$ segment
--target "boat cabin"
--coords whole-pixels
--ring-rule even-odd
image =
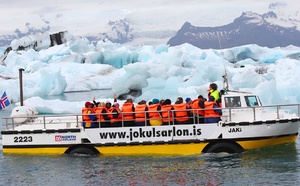
[[[262,108],[262,104],[258,96],[252,93],[247,92],[235,91],[228,91],[223,95],[222,96],[222,114],[221,118],[223,122],[246,122],[260,120],[266,120],[269,118],[275,118],[277,117],[273,115],[277,113],[273,111],[272,112],[271,116]]]
[[[222,96],[222,104],[222,108],[235,107],[251,107],[262,106],[262,105],[257,95],[251,94],[253,93],[234,91],[227,91],[227,93],[223,95]]]

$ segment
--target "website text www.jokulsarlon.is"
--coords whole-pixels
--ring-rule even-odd
[[[129,128],[129,131],[117,131],[101,132],[99,133],[100,137],[100,139],[104,140],[115,139],[126,139],[132,141],[136,139],[158,138],[174,137],[191,136],[200,136],[201,134],[201,129],[195,126],[188,128],[178,128],[175,126],[169,128],[151,127],[146,129],[141,127],[137,128],[137,127],[133,128]]]

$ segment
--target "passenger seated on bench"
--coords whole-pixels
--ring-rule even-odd
[[[149,119],[148,112],[148,107],[145,100],[141,100],[135,108],[135,125],[138,126],[145,126],[148,122],[148,117]]]
[[[166,99],[163,103],[161,107],[161,112],[162,110],[161,114],[163,119],[163,124],[161,125],[172,125],[173,123],[173,112],[174,108],[173,107],[170,99]]]
[[[218,123],[220,120],[220,116],[222,113],[221,109],[217,104],[215,101],[213,96],[210,96],[208,101],[205,101],[204,104],[205,108],[204,113],[204,119],[205,123]]]
[[[148,113],[150,120],[150,122],[149,122],[151,126],[158,126],[162,125],[163,121],[162,122],[161,111],[160,113],[161,109],[161,106],[158,99],[154,98],[152,101],[152,104],[148,106],[149,113]]]
[[[94,108],[94,110],[97,120],[97,122],[100,122],[100,126],[103,127],[110,127],[110,119],[108,115],[109,112],[108,111],[106,107],[104,102],[99,102],[101,103],[97,106],[99,107]]]
[[[196,122],[203,123],[204,123],[204,107],[205,97],[204,99],[202,95],[199,95],[198,98],[192,101],[192,112],[195,116]]]
[[[192,118],[189,118],[189,111],[187,107],[186,103],[183,102],[183,98],[182,97],[178,97],[174,105],[173,104],[175,119],[175,124],[185,124],[192,123]]]
[[[111,127],[122,127],[122,113],[119,107],[119,103],[117,102],[115,102],[111,108],[109,112],[110,112],[110,117]]]
[[[93,110],[93,104],[89,102],[87,102],[86,101],[84,109],[83,107],[82,109],[82,113],[83,127],[86,128],[95,128],[99,127],[98,123],[96,121],[95,123],[96,117]]]
[[[130,98],[128,98],[124,104],[123,103],[122,110],[121,108],[123,114],[124,126],[127,127],[135,126],[135,113],[134,115],[135,110],[134,103],[133,105],[133,100]]]

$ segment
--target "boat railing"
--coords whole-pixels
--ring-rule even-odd
[[[224,122],[262,121],[268,120],[285,119],[298,118],[300,115],[300,104],[290,104],[288,105],[270,105],[266,106],[244,107],[237,107],[217,108],[222,110],[220,117]],[[10,129],[15,130],[15,128],[28,130],[28,125],[31,130],[38,129],[52,129],[75,128],[81,128],[83,125],[82,117],[85,115],[79,114],[65,114],[63,115],[38,115],[37,118],[31,118],[25,122],[19,123],[15,121],[21,118],[25,118],[20,116],[8,117],[2,117],[5,121],[4,124],[7,130]],[[202,124],[205,117],[201,115],[198,115],[199,111],[203,111],[206,109],[187,109],[188,113],[189,113],[187,121],[183,121],[183,116],[178,117],[176,112],[182,112],[182,110],[160,111],[132,112],[121,112],[121,117],[120,121],[122,127],[131,126],[139,126],[141,125],[136,125],[136,118],[127,119],[123,116],[130,114],[134,115],[144,113],[144,119],[141,126],[155,126],[151,122],[152,119],[159,120],[158,125],[166,125],[189,124]],[[91,122],[98,123],[98,127],[102,128],[104,122],[110,123],[110,120],[100,121],[102,120],[98,119]],[[149,114],[154,112],[155,113],[159,113],[156,118],[149,117]],[[162,115],[163,112],[168,113],[167,117],[163,118]],[[102,113],[102,115],[109,115],[110,118],[112,113]],[[101,114],[94,114],[99,119]],[[126,125],[127,122],[133,122],[129,125]],[[113,124],[110,125],[113,127]]]
[[[6,130],[10,129],[15,130],[16,127],[19,127],[19,129],[24,129],[25,127],[28,131],[28,127],[33,130],[36,129],[51,129],[72,128],[77,128],[81,127],[82,123],[82,115],[70,114],[64,114],[62,115],[37,115],[37,117],[15,116],[11,117],[11,116],[7,117],[3,117],[3,118],[5,122],[4,124],[6,128]],[[21,123],[16,121],[21,120],[25,120],[27,121]]]
[[[231,107],[223,108],[222,110],[223,116],[225,115],[228,122],[232,122],[251,121],[262,121],[271,120],[299,118],[300,114],[300,104],[281,104],[277,105],[256,106],[250,107]]]

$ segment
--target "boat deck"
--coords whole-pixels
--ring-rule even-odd
[[[300,113],[300,104],[294,104],[292,105],[272,105],[268,106],[246,107],[232,107],[222,108],[222,116],[220,116],[222,123],[240,123],[247,122],[254,123],[258,121],[266,122],[269,120],[284,120],[299,119]],[[21,117],[4,117],[6,130],[38,130],[55,129],[82,128],[82,115],[70,114],[64,115],[39,115],[36,117],[31,118],[25,122],[21,123],[15,122],[15,119],[19,119]],[[194,114],[190,115],[190,124],[199,124],[199,117]],[[174,121],[177,118],[174,116],[172,121],[169,117],[169,125],[176,125]],[[145,126],[150,126],[149,122],[150,118],[145,118]],[[123,127],[126,120],[122,120],[122,125]],[[174,115],[175,110],[171,110],[173,117]],[[190,108],[190,112],[197,111]],[[100,126],[101,129],[101,122],[99,122]],[[122,113],[123,115],[128,113]]]

